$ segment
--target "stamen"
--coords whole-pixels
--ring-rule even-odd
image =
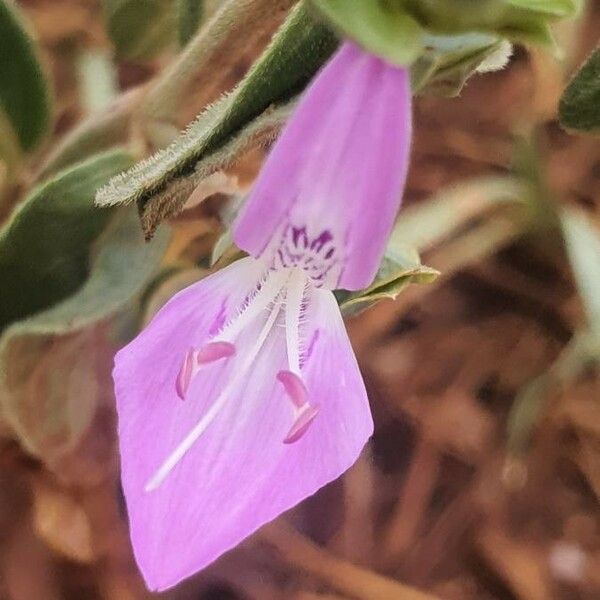
[[[236,353],[236,349],[233,343],[222,341],[215,342],[210,342],[198,350],[196,361],[198,365],[214,362],[223,358],[228,358],[232,356]]]
[[[298,375],[290,371],[279,371],[276,378],[282,383],[288,396],[296,409],[300,409],[308,403],[308,393],[303,381]]]
[[[277,379],[282,383],[294,409],[294,422],[290,430],[284,439],[284,443],[289,444],[300,439],[318,414],[318,408],[311,405],[308,400],[308,392],[301,377],[300,362],[300,326],[302,305],[307,278],[303,271],[297,268],[292,271],[286,290],[285,324],[286,328],[286,341],[289,370],[282,370],[277,375]]]
[[[293,443],[300,439],[304,434],[317,415],[319,411],[318,407],[311,405],[308,400],[308,392],[304,383],[300,377],[291,371],[280,371],[277,375],[277,379],[282,383],[288,396],[293,404],[294,412],[294,423],[284,439],[284,443],[288,444]]]
[[[294,423],[283,441],[286,444],[290,444],[296,442],[304,435],[319,412],[319,408],[311,405],[307,403],[300,411],[296,417]]]
[[[289,367],[291,372],[300,375],[300,326],[301,310],[306,282],[306,276],[302,270],[296,268],[292,272],[286,290],[286,308],[285,313],[286,335],[286,341]]]
[[[183,400],[189,387],[194,371],[194,364],[196,360],[196,353],[192,347],[187,352],[175,382],[176,394]]]
[[[225,325],[221,332],[216,335],[213,341],[215,342],[220,341],[233,342],[238,334],[279,296],[284,285],[289,275],[284,269],[280,271],[269,271],[261,287],[253,296],[242,310]]]
[[[232,392],[241,382],[251,367],[265,342],[280,312],[281,307],[278,303],[272,309],[254,345],[249,351],[244,362],[229,383],[222,391],[204,416],[185,437],[149,480],[145,487],[145,491],[149,492],[157,489],[173,469],[213,421],[228,401]]]
[[[223,358],[228,358],[235,354],[235,346],[228,342],[212,342],[207,344],[197,351],[191,348],[187,351],[175,382],[176,394],[183,400],[184,400],[192,380],[196,374],[199,366],[217,361]]]

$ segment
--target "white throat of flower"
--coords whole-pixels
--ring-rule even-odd
[[[318,408],[309,403],[309,395],[301,376],[301,344],[300,327],[307,286],[310,280],[302,269],[295,267],[269,271],[260,286],[239,311],[208,343],[198,350],[190,350],[185,358],[176,382],[177,393],[183,399],[196,372],[216,361],[229,358],[236,354],[235,342],[241,332],[267,309],[269,314],[254,344],[239,357],[242,361],[231,379],[223,388],[208,410],[159,467],[146,484],[145,491],[149,492],[157,489],[214,420],[250,371],[276,322],[282,310],[284,314],[288,369],[278,373],[277,378],[283,386],[293,411],[293,423],[283,443],[293,443],[302,437],[318,413]]]

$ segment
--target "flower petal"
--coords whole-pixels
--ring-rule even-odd
[[[234,227],[234,239],[237,245],[254,256],[266,255],[267,260],[277,251],[283,232],[288,224],[298,229],[306,228],[308,238],[314,240],[326,231],[333,236],[341,261],[334,280],[325,282],[331,288],[359,289],[368,285],[375,275],[400,202],[407,171],[411,132],[411,100],[408,70],[392,66],[346,42],[330,62],[317,76],[301,100],[294,114],[272,150]]]
[[[285,331],[281,321],[275,323],[248,374],[231,391],[231,397],[193,446],[157,488],[149,492],[143,491],[148,481],[179,442],[193,428],[227,383],[235,378],[237,366],[257,338],[268,316],[261,314],[251,326],[245,328],[236,344],[237,356],[211,364],[190,383],[185,402],[178,401],[174,384],[181,364],[175,355],[185,358],[191,334],[195,345],[202,343],[210,325],[224,305],[230,311],[230,299],[246,295],[238,290],[252,279],[239,262],[230,267],[179,294],[163,308],[144,332],[117,355],[115,373],[123,479],[135,556],[150,589],[166,589],[210,563],[261,526],[344,472],[355,460],[373,429],[364,386],[333,295],[323,289],[310,294],[302,327],[309,337],[302,372],[309,396],[319,402],[319,414],[304,435],[293,444],[284,444],[295,414],[283,386],[275,377],[287,367]]]

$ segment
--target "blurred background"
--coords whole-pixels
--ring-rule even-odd
[[[147,593],[133,561],[119,481],[110,369],[114,352],[176,291],[206,274],[213,254],[233,255],[226,233],[232,207],[252,182],[266,149],[254,148],[203,182],[183,211],[144,243],[134,209],[118,214],[92,206],[95,191],[112,175],[167,142],[205,106],[239,81],[283,19],[292,2],[263,3],[260,27],[251,20],[238,26],[252,30],[188,70],[184,95],[176,88],[149,126],[136,111],[175,61],[177,37],[183,46],[219,7],[220,1],[190,3],[188,19],[176,23],[170,1],[24,0],[11,4],[29,38],[17,38],[0,24],[0,92],[25,86],[27,93],[0,123],[0,259],[2,336],[0,358],[0,598],[8,600],[133,600],[157,597],[173,600],[428,600],[591,600],[600,598],[600,386],[598,369],[600,318],[600,148],[597,138],[565,132],[557,121],[557,105],[570,76],[599,41],[600,2],[589,2],[579,19],[557,25],[555,33],[565,56],[517,47],[506,69],[472,76],[456,98],[426,95],[415,100],[415,136],[405,205],[392,239],[417,249],[422,263],[441,272],[436,281],[404,287],[398,297],[348,317],[347,325],[370,396],[376,427],[374,437],[353,469],[190,580],[163,595]],[[77,161],[118,146],[127,146],[127,157],[116,149],[77,168]],[[41,90],[39,68],[48,84]],[[39,66],[30,60],[31,43]]]

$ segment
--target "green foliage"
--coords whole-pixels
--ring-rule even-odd
[[[130,303],[155,273],[164,254],[169,236],[165,230],[150,244],[144,243],[134,209],[122,209],[116,213],[110,210],[113,221],[95,245],[96,251],[88,278],[76,293],[50,308],[27,319],[14,323],[5,331],[0,344],[0,406],[3,414],[27,450],[51,463],[75,446],[87,429],[110,384],[110,371],[112,367],[112,350],[100,324]]]
[[[541,14],[545,14],[556,17],[566,17],[574,15],[580,7],[580,0],[507,0],[510,5],[532,11]]]
[[[292,11],[270,45],[231,94],[222,98],[200,115],[173,144],[114,179],[98,193],[97,201],[100,206],[137,202],[145,231],[150,236],[160,221],[176,212],[184,202],[185,197],[202,178],[232,162],[241,152],[275,134],[292,100],[336,47],[337,41],[329,30],[312,19],[308,5],[302,1]],[[412,68],[413,83],[416,92],[451,96],[459,93],[467,78],[491,57],[507,58],[511,48],[495,28],[496,20],[513,12],[538,22],[538,12],[493,0],[481,0],[487,7],[495,7],[492,16],[479,9],[454,25],[454,29],[479,27],[491,33],[419,33],[421,55]],[[366,23],[396,22],[383,17],[384,11],[373,21],[360,17],[364,13],[348,10],[349,3],[315,0],[321,14],[328,11],[336,29],[359,28]],[[453,2],[426,2],[419,11],[412,2],[374,3],[370,0],[355,7],[357,11],[370,10],[363,7],[377,5],[382,12],[390,6],[398,6],[428,26],[428,11],[451,9],[452,14],[458,19],[457,5],[463,6],[465,0]],[[350,15],[348,19],[338,18],[345,11]],[[383,41],[392,39],[389,33],[381,37]],[[373,35],[374,40],[378,31],[369,30]],[[435,30],[436,19],[430,19]],[[399,9],[389,14],[400,14]]]
[[[0,121],[10,124],[22,150],[28,151],[33,149],[48,129],[50,122],[50,105],[49,92],[45,76],[37,56],[37,49],[25,23],[13,3],[7,0],[0,0],[0,109],[7,118]],[[3,129],[1,135],[7,135]]]
[[[204,7],[204,0],[177,0],[177,4],[178,34],[180,46],[184,46],[195,34],[202,20]]]
[[[312,0],[312,3],[334,28],[344,36],[352,39],[372,53],[400,66],[409,65],[419,56],[423,47],[422,35],[423,31],[419,24],[400,4],[375,0]]]
[[[600,130],[600,48],[596,48],[577,73],[562,95],[559,106],[559,116],[561,124],[566,128],[580,132],[597,134]]]
[[[2,187],[2,177],[6,174],[9,181],[22,159],[22,151],[19,141],[9,120],[0,107],[0,190]]]
[[[553,42],[548,23],[554,19],[574,15],[579,5],[575,0],[323,0],[311,0],[313,4],[330,25],[368,50],[397,64],[409,64],[418,56],[421,49],[427,46],[423,39],[424,34],[442,34],[485,33],[515,41],[551,46]]]
[[[97,156],[62,173],[32,192],[17,208],[11,218],[0,231],[0,278],[2,282],[2,300],[0,304],[0,330],[10,323],[50,306],[73,293],[82,283],[87,275],[90,247],[104,229],[112,213],[107,211],[98,210],[93,203],[95,191],[112,176],[131,164],[131,159],[125,152],[116,150]]]
[[[119,57],[134,60],[142,60],[151,58],[157,54],[176,39],[177,23],[175,7],[175,0],[102,0],[106,29]]]
[[[425,26],[433,31],[450,32],[481,31],[502,35],[514,41],[528,41],[536,43],[547,43],[547,28],[550,21],[556,18],[571,16],[577,11],[577,3],[571,0],[499,0],[395,0],[410,10],[420,21]]]
[[[138,204],[142,228],[149,238],[163,219],[175,213],[183,206],[196,187],[206,178],[230,165],[240,156],[249,149],[266,143],[271,140],[286,122],[294,105],[293,101],[275,108],[269,109],[240,130],[225,144],[199,161],[193,172],[176,178],[172,181],[161,191],[153,196],[146,203]]]
[[[426,93],[444,96],[457,96],[467,80],[480,66],[486,59],[503,48],[503,43],[499,37],[489,34],[467,33],[462,35],[437,35],[425,34],[424,39],[424,50],[417,61],[413,65],[411,71],[411,79],[414,92],[418,94]]]
[[[440,274],[436,270],[421,264],[418,254],[414,248],[406,246],[399,242],[396,237],[392,237],[388,245],[382,262],[373,283],[366,289],[351,293],[345,292],[335,292],[344,316],[354,315],[383,299],[395,299],[407,285],[412,283],[419,284],[431,283]]]
[[[202,113],[172,145],[112,180],[109,185],[98,192],[97,201],[99,205],[127,204],[135,201],[143,212],[151,198],[201,169],[204,161],[210,161],[213,156],[227,145],[246,149],[247,143],[239,139],[240,135],[257,136],[257,127],[252,125],[260,118],[267,123],[266,128],[272,128],[270,117],[286,106],[289,101],[301,90],[336,47],[337,41],[325,28],[312,20],[302,2],[291,13],[271,43],[233,92]]]

